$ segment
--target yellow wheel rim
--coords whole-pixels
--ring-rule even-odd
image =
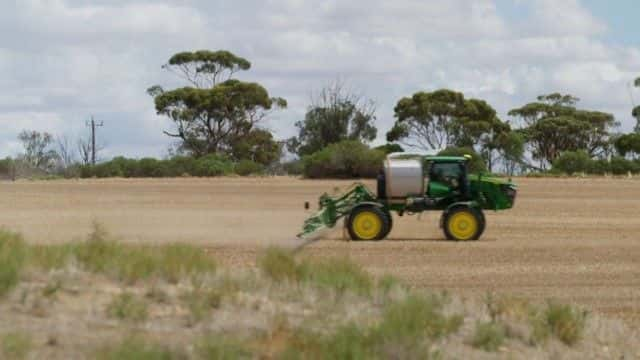
[[[475,216],[471,212],[467,211],[461,211],[452,215],[450,218],[447,226],[450,234],[457,240],[470,240],[477,233],[478,227],[478,222]]]
[[[372,212],[364,211],[357,214],[354,219],[352,223],[354,233],[361,239],[366,240],[371,240],[375,239],[381,233],[383,224],[382,221],[378,215]]]

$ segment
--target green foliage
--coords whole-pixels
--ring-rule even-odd
[[[235,173],[241,176],[256,175],[263,174],[265,170],[263,165],[253,161],[249,160],[242,160],[236,164],[234,168]]]
[[[486,172],[487,170],[485,163],[481,156],[471,148],[467,148],[463,147],[462,148],[454,147],[450,147],[439,152],[438,155],[443,156],[458,156],[471,155],[472,159],[468,162],[469,172],[474,173]]]
[[[12,168],[13,160],[8,157],[4,159],[0,159],[0,175],[10,175],[10,173]]]
[[[184,293],[181,297],[181,299],[189,311],[189,324],[193,325],[201,321],[212,312],[211,311],[220,307],[222,300],[222,293],[218,289],[200,288],[196,287],[195,289]]]
[[[375,178],[381,167],[385,154],[381,151],[369,149],[368,146],[356,141],[343,141],[343,142],[332,144],[317,152],[303,158],[304,168],[304,176],[310,178]]]
[[[124,359],[141,360],[171,360],[184,359],[188,358],[184,354],[172,350],[167,347],[148,343],[136,337],[127,337],[125,340],[117,344],[108,345],[101,348],[94,354],[96,359],[101,360],[120,360]]]
[[[116,319],[137,322],[141,322],[147,320],[148,316],[148,305],[144,300],[137,297],[133,294],[128,292],[123,292],[115,297],[107,306],[107,312],[108,316]]]
[[[174,124],[174,132],[164,131],[168,136],[180,139],[180,149],[191,155],[202,156],[213,153],[224,153],[228,154],[239,153],[246,154],[252,152],[261,156],[275,153],[271,150],[277,145],[267,132],[257,129],[257,125],[271,109],[278,107],[286,107],[286,100],[278,98],[271,98],[266,89],[259,84],[240,81],[232,78],[234,72],[250,69],[251,65],[248,61],[227,51],[201,51],[176,53],[163,68],[179,74],[189,82],[189,86],[166,91],[157,85],[148,89],[148,93],[153,96],[157,113],[168,117]],[[261,163],[262,159],[250,157]],[[263,164],[272,160],[267,158]]]
[[[545,164],[552,164],[562,152],[584,150],[592,157],[602,155],[608,148],[610,144],[610,137],[609,130],[617,125],[613,115],[595,111],[579,110],[575,105],[580,100],[572,96],[555,93],[549,95],[539,96],[537,102],[527,104],[522,107],[510,111],[509,115],[521,118],[526,125],[521,131],[524,135],[527,143],[530,147],[533,158],[540,161],[543,168]]]
[[[270,248],[263,254],[259,260],[258,265],[263,273],[275,281],[288,281],[305,283],[317,287],[329,289],[342,293],[348,291],[364,295],[369,294],[374,284],[368,273],[360,266],[345,259],[332,259],[312,262],[308,261],[296,262],[291,254],[276,248]]]
[[[565,173],[569,175],[580,172],[587,172],[590,168],[591,162],[592,162],[591,158],[587,152],[582,150],[578,150],[580,151],[570,152],[570,151],[562,153],[553,163],[553,170]]]
[[[205,360],[225,360],[246,359],[250,359],[254,358],[250,350],[240,342],[227,338],[223,335],[219,334],[211,334],[201,339],[196,347],[200,359]]]
[[[544,311],[532,318],[533,336],[535,342],[540,342],[550,335],[552,335],[565,344],[571,346],[577,343],[581,338],[585,328],[587,313],[581,310],[568,305],[558,304],[550,301]]]
[[[429,351],[429,340],[442,337],[457,331],[462,323],[462,318],[458,316],[447,316],[442,314],[442,299],[434,296],[428,297],[411,296],[403,301],[391,304],[385,309],[382,321],[377,325],[370,328],[361,328],[353,324],[342,326],[331,334],[323,335],[305,331],[298,331],[295,338],[290,342],[289,347],[281,357],[285,359],[375,359],[398,358],[414,358],[427,359],[435,355]]]
[[[404,150],[402,146],[398,144],[394,143],[388,143],[383,145],[375,147],[374,150],[378,150],[386,154],[396,153],[400,152],[404,152]]]
[[[319,151],[332,144],[349,140],[366,143],[376,138],[377,130],[374,125],[375,117],[375,109],[372,103],[365,101],[347,91],[342,83],[337,82],[324,88],[310,106],[303,121],[298,121],[295,125],[298,129],[298,136],[288,140],[288,147],[290,151],[301,156],[310,155]]]
[[[615,140],[614,145],[617,151],[620,155],[624,157],[628,154],[632,154],[636,156],[640,156],[640,133],[629,133],[619,137]]]
[[[260,129],[255,129],[250,132],[232,141],[231,155],[234,159],[239,160],[248,159],[263,166],[272,164],[276,162],[280,159],[282,151],[282,147],[273,137],[272,133],[266,130]]]
[[[18,360],[22,359],[26,359],[32,347],[32,342],[31,338],[28,334],[17,332],[12,332],[3,335],[0,340],[1,344],[0,354],[3,355],[1,358],[6,359]]]
[[[293,160],[282,164],[284,172],[288,175],[294,175],[292,176],[302,175],[304,170],[304,163],[302,160],[298,159],[299,160]]]
[[[387,134],[387,141],[399,141],[405,144],[427,150],[437,150],[448,146],[457,147],[477,147],[482,154],[486,155],[487,160],[491,160],[491,153],[496,150],[500,150],[504,145],[505,134],[511,131],[509,124],[501,121],[497,116],[496,112],[487,102],[477,99],[466,99],[462,93],[444,89],[431,92],[417,92],[413,96],[402,98],[397,104],[394,110],[397,120],[393,127]]]
[[[471,342],[472,346],[490,352],[497,351],[504,342],[506,333],[504,328],[501,324],[494,322],[478,322],[476,325]]]
[[[27,246],[22,237],[15,233],[0,229],[0,297],[4,296],[18,284],[27,254]]]

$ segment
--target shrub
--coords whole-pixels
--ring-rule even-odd
[[[231,174],[233,171],[233,163],[229,160],[225,158],[215,154],[211,154],[197,159],[194,168],[194,173],[191,175],[198,176],[218,176]]]
[[[369,294],[372,288],[373,283],[369,274],[360,266],[346,259],[330,259],[317,262],[310,262],[301,264],[298,271],[301,273],[302,280],[319,287],[328,288],[341,293],[348,291],[363,295]]]
[[[25,260],[27,253],[27,247],[23,239],[20,235],[0,229],[0,297],[5,295],[18,284],[20,276]]]
[[[128,320],[136,322],[145,321],[148,317],[147,303],[143,300],[128,292],[123,292],[115,297],[107,306],[107,313],[109,317],[116,318],[120,320]]]
[[[638,163],[626,159],[621,157],[612,157],[610,163],[610,168],[612,173],[616,175],[625,175],[630,172],[631,173],[636,173],[640,172],[640,166],[638,166]]]
[[[10,158],[6,158],[4,159],[0,159],[0,175],[10,175],[11,170],[12,166],[12,159]]]
[[[305,177],[312,178],[372,178],[376,177],[382,165],[382,161],[386,155],[382,151],[369,149],[369,147],[357,141],[344,141],[338,143],[332,144],[317,152],[303,158],[304,168],[303,173]]]
[[[244,176],[260,174],[264,173],[265,169],[263,165],[250,160],[241,160],[234,166],[234,171],[237,175]]]
[[[298,265],[292,255],[280,249],[272,247],[266,250],[266,252],[258,259],[258,266],[263,273],[275,281],[280,281],[285,280],[296,281],[300,279],[300,273]]]
[[[119,360],[124,359],[147,360],[164,360],[183,359],[187,357],[183,354],[172,350],[166,347],[153,344],[149,344],[135,337],[133,338],[128,338],[120,343],[102,347],[95,355],[95,358],[101,360]]]
[[[1,358],[12,359],[25,359],[29,353],[33,344],[29,335],[24,333],[12,332],[13,333],[8,333],[2,336],[1,343],[2,347],[0,353],[0,354],[5,355]]]
[[[222,293],[214,289],[209,289],[197,288],[182,294],[181,299],[189,311],[189,324],[193,325],[201,321],[215,309],[220,307],[222,299]]]
[[[553,303],[549,303],[544,313],[545,324],[549,327],[551,333],[561,341],[567,345],[572,345],[578,342],[580,339],[584,330],[586,322],[586,313],[569,305],[564,305]]]
[[[494,322],[486,322],[482,323],[480,322],[476,324],[471,344],[473,347],[485,350],[490,352],[497,351],[504,342],[505,338],[505,329],[501,324]]]
[[[237,341],[232,340],[217,334],[215,335],[211,334],[201,339],[196,347],[200,358],[207,360],[224,360],[247,359],[251,359],[255,357],[251,353],[244,345]]]
[[[553,162],[553,170],[557,171],[571,175],[582,172],[583,173],[587,172],[590,168],[592,160],[590,156],[585,151],[581,150],[580,151],[570,152],[572,151],[564,152]]]
[[[460,156],[469,155],[472,157],[468,164],[469,164],[469,172],[474,173],[487,172],[486,164],[480,155],[473,149],[468,147],[449,147],[437,153],[440,156]]]
[[[296,176],[299,175],[303,175],[304,169],[304,163],[302,160],[298,159],[299,160],[293,160],[282,164],[284,172],[288,175]]]

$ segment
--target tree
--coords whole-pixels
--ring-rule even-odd
[[[51,149],[53,142],[53,136],[46,132],[30,131],[24,130],[19,134],[18,139],[21,141],[25,151],[22,158],[29,166],[46,171],[52,170],[58,157],[58,155],[55,150]]]
[[[288,140],[287,145],[288,150],[301,156],[314,153],[332,144],[347,140],[357,140],[363,143],[368,143],[376,138],[377,130],[373,123],[375,119],[375,107],[373,102],[365,99],[348,90],[343,82],[337,81],[323,88],[317,96],[312,97],[312,102],[307,111],[304,120],[296,122],[295,126],[298,128],[298,136]]]
[[[492,170],[497,151],[501,148],[501,139],[511,131],[509,124],[502,121],[498,118],[495,110],[485,101],[477,99],[466,99],[462,93],[443,89],[432,92],[419,92],[410,97],[406,97],[400,100],[395,108],[396,122],[393,127],[387,134],[387,141],[399,141],[406,145],[428,151],[439,150],[449,146],[475,148]]]
[[[614,142],[614,146],[619,154],[624,157],[631,153],[634,157],[640,155],[640,133],[631,133],[619,136]]]
[[[249,70],[251,66],[250,62],[227,51],[203,51],[175,53],[162,68],[177,75],[189,83],[189,86],[166,91],[159,85],[153,86],[146,91],[154,97],[155,107],[158,114],[168,116],[173,122],[176,128],[172,131],[163,131],[167,135],[181,140],[180,150],[196,156],[202,156],[212,153],[223,153],[232,155],[232,149],[238,146],[235,142],[242,141],[256,130],[272,109],[286,107],[286,100],[279,98],[271,98],[266,89],[259,84],[240,81],[232,78],[233,74],[242,70]]]
[[[72,148],[73,146],[69,137],[67,136],[58,136],[56,139],[57,152],[58,156],[59,164],[62,168],[66,168],[76,163],[76,158],[75,153]]]
[[[263,165],[269,165],[274,163],[280,159],[282,152],[282,144],[274,140],[271,132],[261,129],[254,129],[243,138],[232,141],[232,147],[231,152],[233,157],[238,160],[245,159],[250,160]]]
[[[554,93],[554,94],[539,96],[536,102],[527,104],[520,108],[514,109],[509,112],[510,116],[520,117],[525,127],[521,130],[533,159],[540,161],[540,169],[546,169],[562,152],[584,150],[592,157],[604,155],[610,146],[610,135],[609,130],[613,127],[618,125],[611,114],[595,111],[580,110],[575,106],[579,100],[573,96]]]
[[[636,118],[637,122],[633,132],[640,133],[640,106],[636,106],[632,111],[632,116]],[[640,77],[638,77],[634,82],[635,87],[636,87],[640,88]]]

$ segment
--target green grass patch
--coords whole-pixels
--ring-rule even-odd
[[[221,292],[215,289],[198,288],[185,292],[181,297],[182,302],[189,311],[189,317],[188,321],[189,325],[194,325],[210,315],[213,310],[218,308],[221,306],[222,298]]]
[[[505,341],[506,333],[505,328],[500,323],[494,322],[477,322],[472,339],[471,344],[474,348],[478,348],[490,352],[496,352]]]
[[[27,251],[27,247],[22,237],[18,234],[0,229],[0,297],[4,296],[18,284],[25,262]]]
[[[24,333],[16,332],[11,332],[3,335],[1,339],[1,352],[3,359],[14,359],[18,360],[27,358],[28,355],[32,347],[32,341],[29,335]]]
[[[199,359],[208,360],[224,360],[247,359],[253,359],[254,357],[249,349],[239,341],[228,338],[220,334],[211,334],[201,339],[196,346],[197,355]]]
[[[124,320],[138,322],[146,321],[148,317],[148,304],[142,299],[137,297],[133,294],[128,292],[123,292],[113,298],[111,302],[107,306],[107,313],[109,317],[116,318],[120,320]]]
[[[308,284],[315,287],[331,289],[341,293],[349,291],[363,295],[369,294],[373,288],[374,282],[369,274],[360,266],[347,259],[340,258],[317,261],[296,261],[291,254],[283,250],[271,248],[259,259],[258,265],[262,272],[274,281],[290,281]]]
[[[164,346],[148,343],[138,338],[129,338],[119,343],[101,347],[95,354],[95,358],[99,360],[120,360],[124,359],[139,360],[176,360],[187,359],[187,356],[182,352],[176,351]]]
[[[544,317],[546,325],[548,326],[551,334],[553,335],[565,344],[570,346],[576,344],[582,336],[586,323],[586,312],[568,305],[558,304],[550,302],[544,312]]]

